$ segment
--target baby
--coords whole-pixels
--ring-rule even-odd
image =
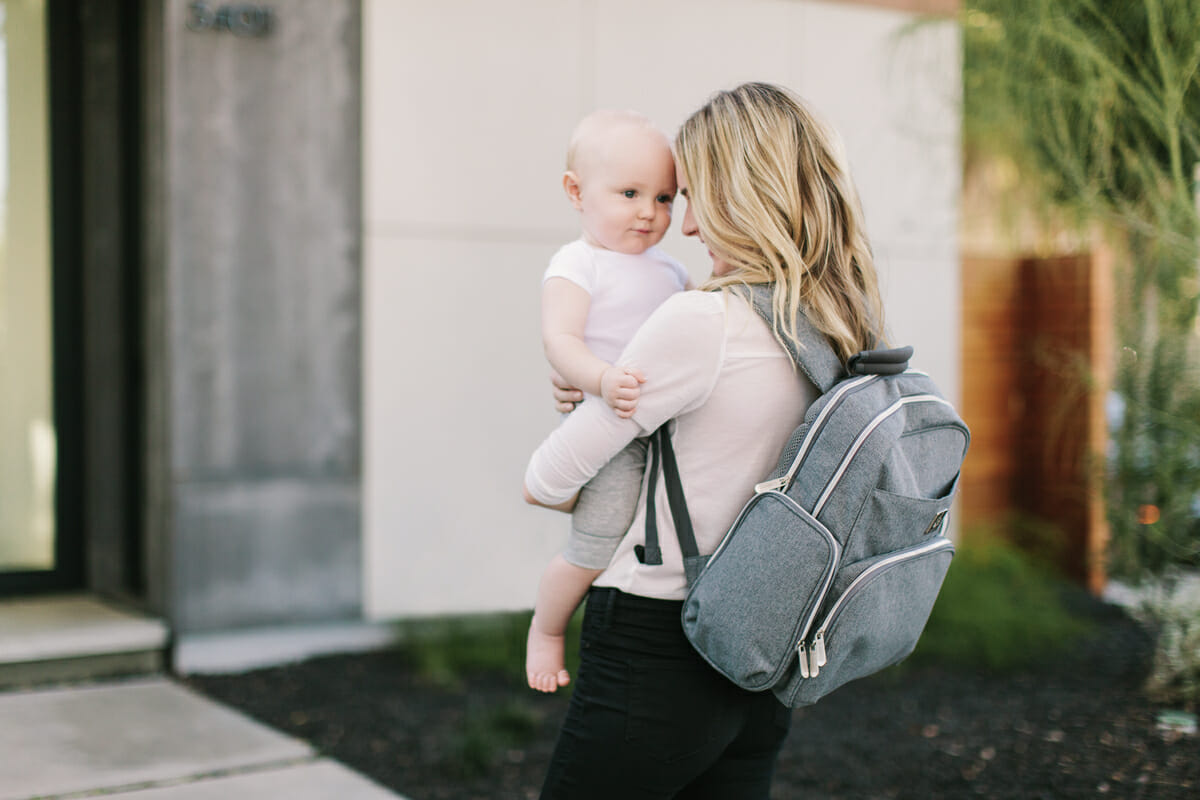
[[[586,402],[605,402],[621,417],[633,416],[645,377],[638,369],[613,366],[626,344],[652,311],[673,293],[693,287],[683,266],[656,248],[669,227],[676,188],[675,168],[668,138],[645,117],[629,111],[597,111],[578,124],[570,143],[563,183],[568,200],[580,214],[582,237],[558,250],[543,276],[542,327],[545,353],[552,367],[566,382],[591,396]],[[570,618],[594,580],[608,564],[635,513],[645,461],[645,439],[635,441],[600,471],[582,490],[573,509],[571,530],[565,550],[551,561],[540,581],[527,643],[527,676],[530,687],[548,693],[570,682],[564,663],[564,632]]]

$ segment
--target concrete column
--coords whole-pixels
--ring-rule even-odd
[[[360,519],[360,12],[357,0],[290,0],[271,4],[271,28],[264,36],[246,35],[220,24],[220,2],[208,3],[210,25],[189,26],[196,4],[148,2],[144,17],[148,32],[146,95],[146,228],[146,324],[148,343],[147,517],[154,551],[166,576],[160,589],[171,623],[180,633],[260,624],[357,618],[361,610]]]

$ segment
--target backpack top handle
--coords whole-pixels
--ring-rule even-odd
[[[910,345],[898,348],[875,350],[865,350],[856,354],[849,359],[848,368],[852,375],[892,375],[904,372],[908,367],[908,363],[913,353],[913,349]]]

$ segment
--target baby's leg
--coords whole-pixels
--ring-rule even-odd
[[[564,553],[551,562],[542,578],[527,642],[527,675],[531,688],[550,693],[568,683],[570,677],[564,666],[565,628],[592,582],[608,565],[618,545],[630,526],[636,511],[645,465],[646,439],[636,439],[611,460],[582,490],[572,515],[572,527]]]
[[[641,492],[646,463],[647,439],[639,438],[634,440],[606,464],[581,491],[572,513],[571,529],[564,555],[570,563],[587,568],[602,569],[607,567],[621,540],[632,525]]]
[[[562,555],[557,555],[551,562],[543,574],[539,587],[533,616],[527,640],[527,678],[530,687],[543,692],[553,692],[569,683],[570,677],[565,667],[565,631],[572,615],[601,569],[587,569],[568,563]]]

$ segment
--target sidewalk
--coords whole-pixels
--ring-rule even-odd
[[[59,688],[0,692],[0,800],[61,800],[101,796],[115,800],[404,800],[359,774],[314,752],[307,744],[273,730],[162,676]]]

